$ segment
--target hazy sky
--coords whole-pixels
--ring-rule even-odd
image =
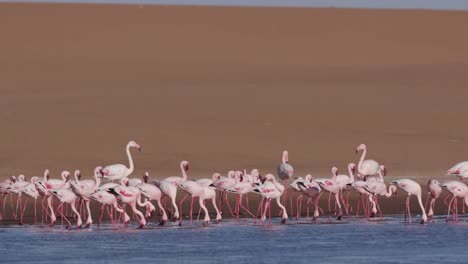
[[[332,6],[337,7],[345,7],[388,8],[433,9],[439,9],[468,10],[468,0],[70,0],[32,0],[28,1],[6,0],[0,0],[0,2],[54,2],[71,3],[75,2],[86,3],[135,3],[158,4],[171,4],[194,5],[230,5],[253,6],[298,6],[321,7],[328,7]]]

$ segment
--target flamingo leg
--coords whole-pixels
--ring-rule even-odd
[[[253,213],[247,208],[243,205],[242,200],[242,195],[241,194],[239,200],[240,200],[239,204],[240,208],[241,208],[246,212],[252,217],[255,218],[255,214],[254,216]]]
[[[185,195],[181,201],[179,203],[179,209],[180,213],[179,220],[179,226],[182,226],[183,225],[182,220],[183,216],[182,212],[183,208],[183,203],[187,197],[189,195]]]

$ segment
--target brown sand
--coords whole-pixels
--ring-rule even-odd
[[[185,159],[191,162],[191,176],[207,177],[216,171],[224,173],[230,169],[258,168],[264,173],[275,171],[283,149],[288,149],[297,175],[312,173],[316,176],[329,175],[330,166],[336,165],[344,171],[347,162],[356,162],[355,147],[360,143],[368,144],[369,156],[384,163],[392,175],[439,176],[452,164],[467,159],[468,147],[467,141],[468,55],[468,12],[275,8],[245,8],[87,5],[0,4],[0,114],[2,146],[0,153],[0,178],[18,174],[40,175],[49,167],[56,178],[61,170],[81,169],[89,178],[95,166],[127,162],[123,148],[131,138],[143,145],[143,153],[134,153],[137,176],[147,169],[154,178],[179,174],[179,161]]]

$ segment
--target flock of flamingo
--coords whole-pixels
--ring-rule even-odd
[[[126,147],[129,165],[116,164],[103,167],[96,167],[94,171],[94,180],[81,180],[81,171],[75,170],[73,180],[69,171],[63,171],[60,179],[50,179],[49,170],[45,170],[43,178],[34,176],[27,182],[24,175],[14,176],[0,183],[0,191],[3,207],[0,217],[1,221],[5,212],[6,202],[9,196],[12,215],[22,225],[29,197],[34,200],[34,220],[37,224],[37,199],[41,197],[41,209],[42,223],[49,222],[51,226],[55,225],[58,213],[68,227],[73,226],[67,216],[70,207],[78,228],[83,228],[83,219],[86,219],[85,227],[90,227],[93,223],[90,206],[91,200],[101,204],[98,225],[100,224],[105,210],[116,229],[121,223],[125,228],[132,219],[128,214],[127,205],[141,229],[145,226],[156,211],[153,201],[157,204],[160,217],[159,224],[163,225],[170,218],[182,225],[182,206],[187,197],[191,198],[189,215],[191,225],[192,221],[194,199],[198,199],[199,208],[198,217],[203,209],[204,216],[203,225],[208,225],[211,220],[205,201],[210,200],[216,215],[215,222],[218,223],[222,217],[223,205],[226,204],[232,217],[239,219],[241,211],[255,219],[255,224],[259,215],[262,226],[266,221],[268,212],[271,225],[271,203],[274,199],[280,209],[281,223],[285,223],[288,219],[286,206],[288,188],[299,193],[296,202],[296,219],[300,220],[303,196],[307,198],[307,218],[309,218],[309,204],[314,205],[313,218],[315,222],[323,211],[319,206],[319,200],[324,192],[328,193],[328,211],[331,212],[331,197],[334,197],[335,207],[334,217],[340,221],[344,214],[349,214],[352,208],[349,202],[349,195],[353,190],[360,195],[356,207],[357,216],[361,207],[366,218],[371,218],[381,211],[378,196],[390,197],[396,195],[397,189],[402,190],[407,194],[405,214],[405,222],[411,222],[410,196],[416,196],[421,212],[421,224],[433,219],[435,202],[444,189],[449,193],[444,200],[448,208],[447,222],[452,212],[454,221],[458,221],[458,198],[464,199],[463,208],[468,202],[468,187],[461,181],[468,176],[468,161],[458,163],[447,171],[447,175],[460,177],[460,181],[452,180],[441,183],[433,179],[429,180],[427,186],[428,193],[425,207],[422,201],[422,188],[418,183],[410,179],[401,179],[393,181],[387,186],[383,179],[386,174],[386,168],[375,160],[365,159],[367,152],[366,145],[362,144],[357,147],[356,153],[362,152],[357,166],[351,162],[348,166],[348,174],[338,174],[338,169],[333,166],[331,178],[314,178],[310,175],[293,178],[294,167],[289,163],[287,150],[282,153],[282,160],[277,169],[277,174],[282,183],[276,180],[273,174],[261,175],[256,168],[249,173],[245,171],[229,171],[225,177],[216,172],[209,178],[189,180],[187,174],[190,165],[186,160],[180,163],[181,175],[150,181],[148,172],[141,178],[128,178],[134,172],[134,164],[131,153],[132,148],[141,150],[140,145],[131,140]],[[259,194],[261,198],[256,214],[250,212],[248,196],[251,193]],[[236,194],[235,207],[229,204],[228,194]],[[176,197],[179,190],[186,194],[177,205]],[[293,207],[292,195],[289,195],[290,211]],[[16,207],[13,201],[13,195],[17,196]],[[59,200],[58,205],[54,207],[54,200]],[[101,184],[102,179],[110,180],[106,183]],[[144,208],[144,213],[137,208]],[[168,199],[171,207],[166,205]],[[24,194],[26,201],[22,201]]]

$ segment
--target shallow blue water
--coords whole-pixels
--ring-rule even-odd
[[[69,230],[60,227],[20,226],[13,225],[0,227],[0,262],[7,263],[91,263],[165,263],[279,263],[283,262],[306,263],[314,262],[321,263],[438,263],[465,263],[468,256],[466,241],[468,237],[468,223],[463,221],[457,224],[446,224],[444,218],[435,219],[435,223],[424,224],[403,224],[403,216],[388,216],[382,221],[368,221],[364,219],[348,218],[340,222],[323,220],[319,223],[289,221],[286,225],[279,225],[279,219],[275,219],[272,226],[254,225],[251,220],[243,220],[239,223],[233,220],[225,221],[217,225],[213,224],[205,228],[199,225],[179,227],[172,223],[164,227],[159,227],[155,224],[138,231],[134,225],[124,230],[114,230],[112,225],[103,225],[101,229]]]

